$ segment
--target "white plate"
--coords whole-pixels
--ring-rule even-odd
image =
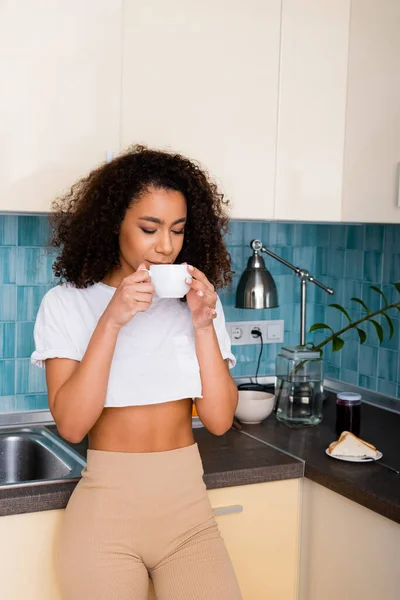
[[[383,455],[382,452],[378,451],[376,458],[368,457],[365,458],[357,457],[336,456],[329,453],[328,448],[327,448],[325,452],[329,457],[340,460],[350,462],[362,463],[365,462],[372,462],[381,459]]]

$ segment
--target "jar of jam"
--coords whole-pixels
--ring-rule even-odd
[[[358,437],[360,433],[361,409],[361,395],[357,393],[347,392],[341,392],[337,394],[336,405],[336,432],[339,437],[343,431],[349,431]]]

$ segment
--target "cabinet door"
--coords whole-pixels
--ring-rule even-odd
[[[209,491],[210,500],[234,567],[245,600],[265,600],[269,598],[279,600],[295,600],[297,595],[300,494],[301,481],[296,479],[212,490]]]
[[[300,581],[300,600],[389,600],[399,600],[400,574],[398,565],[400,552],[400,525],[320,485],[305,479],[302,507],[301,556]]]
[[[119,146],[119,124],[121,72],[121,2],[114,0],[70,0],[66,2],[51,2],[47,0],[2,0],[0,7],[0,73],[3,86],[0,101],[1,120],[0,131],[0,210],[27,212],[48,211],[52,200],[88,171],[105,159],[107,149],[117,151]]]
[[[280,20],[280,0],[234,0],[230,2],[223,0],[149,0],[126,2],[123,23],[124,33],[122,119],[122,146],[139,143],[183,153],[201,162],[220,185],[226,197],[232,201],[233,208],[231,216],[238,218],[271,218],[273,213],[274,177],[276,146],[276,124],[278,84]]]
[[[282,23],[280,90],[279,98],[275,219],[323,221],[341,221],[343,161],[343,154],[345,130],[346,86],[350,5],[350,0],[285,0],[283,4]]]
[[[37,512],[4,517],[0,517],[0,564],[1,598],[5,600],[62,600],[55,574],[54,564],[54,549],[56,537],[64,514],[63,510]]]
[[[400,146],[400,2],[396,0],[353,0],[351,16],[349,63],[346,126],[343,214],[343,220],[350,221],[400,223],[400,208],[398,204],[399,183]]]

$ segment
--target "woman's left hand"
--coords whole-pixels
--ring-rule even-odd
[[[212,284],[208,280],[206,276],[197,268],[188,265],[188,278],[186,281],[191,288],[186,296],[188,305],[192,313],[192,321],[195,329],[204,329],[209,327],[216,316],[216,311],[217,295]]]

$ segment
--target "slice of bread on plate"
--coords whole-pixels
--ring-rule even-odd
[[[330,444],[328,451],[332,456],[338,456],[364,458],[375,458],[379,455],[376,447],[369,443],[362,440],[350,432],[344,431],[341,435],[338,440]]]

